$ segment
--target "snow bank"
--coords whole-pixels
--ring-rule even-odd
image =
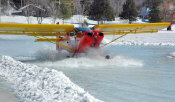
[[[166,31],[166,29],[161,30],[157,33],[153,33],[137,34],[129,34],[126,36],[118,40],[111,44],[116,45],[143,45],[148,46],[146,45],[159,46],[175,46],[175,24],[173,25],[172,26],[172,31]],[[109,42],[115,38],[120,37],[118,36],[105,36],[104,40],[103,41],[104,45],[105,44]]]
[[[126,36],[112,43],[114,45],[143,45],[148,46],[146,45],[161,46],[175,46],[175,31],[159,31],[158,33],[154,33],[138,34],[129,34]],[[105,36],[104,40],[103,41],[104,45],[105,44],[109,42],[115,38],[120,37],[118,36]]]
[[[5,23],[22,23],[29,24],[27,23],[34,24],[38,24],[37,18],[36,17],[32,17],[32,16],[28,18],[29,17],[21,16],[9,16],[3,15],[1,16],[1,20],[0,22]],[[73,16],[69,19],[68,20],[64,20],[65,21],[64,24],[78,23],[82,23],[85,21],[83,20],[88,20],[87,17],[85,17],[81,15],[75,15]],[[44,18],[42,23],[45,24],[56,24],[56,22],[59,22],[61,25],[63,22],[63,20],[60,19],[56,19],[56,20],[54,23],[53,20],[51,17],[47,17],[45,18]],[[93,23],[97,24],[97,21],[90,21],[90,23]],[[30,20],[30,22],[27,21]]]
[[[25,64],[20,62],[16,61],[10,57],[4,56],[3,55],[0,59],[0,78],[4,78],[7,82],[11,83],[15,93],[17,97],[20,97],[20,101],[25,102],[100,102],[100,100],[96,99],[92,96],[90,95],[81,88],[76,85],[69,80],[62,72],[60,72],[46,68],[41,68],[34,65]]]

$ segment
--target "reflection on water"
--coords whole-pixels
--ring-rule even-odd
[[[0,82],[1,80],[0,85],[0,102],[17,102],[17,100],[15,96],[7,89],[7,85],[4,85],[4,83],[1,79]]]

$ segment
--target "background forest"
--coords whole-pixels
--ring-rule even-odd
[[[169,21],[173,21],[175,17],[175,0],[0,0],[0,14],[15,15],[23,15],[27,17],[32,16],[38,17],[38,22],[42,24],[42,17],[51,17],[56,20],[57,18],[64,19],[62,20],[67,19],[71,17],[73,15],[82,15],[90,17],[88,18],[94,20],[99,21],[99,23],[105,21],[113,21],[115,17],[119,17],[122,19],[129,19],[130,23],[136,20],[140,13],[145,12],[146,12],[148,8],[151,9],[148,19],[152,22]]]

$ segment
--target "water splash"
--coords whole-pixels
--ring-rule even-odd
[[[100,49],[92,49],[88,50],[88,53],[83,53],[79,54],[73,58],[71,57],[67,58],[67,56],[69,56],[73,55],[65,51],[59,52],[58,52],[54,50],[48,49],[50,50],[44,50],[41,52],[37,53],[37,62],[35,62],[33,63],[40,66],[49,67],[60,67],[77,68],[84,68],[101,67],[111,66],[128,67],[132,67],[134,66],[141,67],[143,66],[143,62],[140,60],[127,57],[118,55],[116,56],[111,56],[111,58],[109,59],[105,59],[105,57],[107,54],[107,53]]]

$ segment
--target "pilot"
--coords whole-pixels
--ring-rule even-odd
[[[172,21],[171,24],[168,26],[167,31],[171,31],[171,27],[173,23]]]

